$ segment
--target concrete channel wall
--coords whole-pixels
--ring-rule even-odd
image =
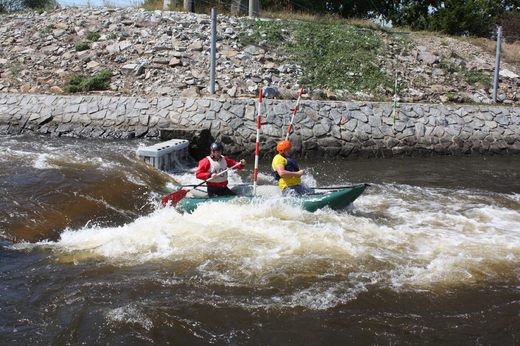
[[[446,154],[481,153],[520,153],[520,108],[489,106],[427,104],[401,104],[394,114],[391,103],[341,102],[305,100],[300,103],[300,110],[296,116],[294,133],[291,137],[299,156],[314,157],[341,157]],[[56,136],[70,136],[92,138],[137,138],[166,139],[167,134],[177,133],[193,142],[204,129],[211,137],[224,141],[227,153],[253,153],[256,129],[257,103],[254,99],[141,98],[102,96],[67,96],[0,93],[0,134],[38,133]],[[265,100],[262,115],[261,142],[262,154],[271,155],[276,142],[285,136],[295,102],[283,100]]]

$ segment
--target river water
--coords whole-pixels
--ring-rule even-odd
[[[62,138],[10,136],[0,138],[0,344],[288,344],[392,344],[511,345],[520,343],[520,156],[483,156],[379,159],[350,161],[300,162],[308,170],[304,180],[310,185],[327,186],[364,182],[372,184],[348,211],[322,210],[312,213],[272,198],[254,205],[207,203],[191,214],[182,214],[171,208],[159,208],[157,201],[176,181],[186,184],[196,183],[192,172],[161,173],[135,159],[135,150],[146,141],[92,141]],[[253,172],[250,168],[231,176],[232,183],[249,183]],[[268,162],[262,162],[260,184],[268,184]]]

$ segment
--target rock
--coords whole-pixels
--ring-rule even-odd
[[[239,52],[235,50],[231,49],[229,49],[221,51],[221,54],[227,57],[233,57],[239,54]]]
[[[507,70],[500,70],[499,73],[500,76],[503,77],[508,78],[515,79],[520,77],[519,75],[511,71]]]
[[[439,62],[439,60],[438,56],[431,53],[427,51],[427,47],[421,46],[418,47],[418,51],[419,50],[417,54],[417,60],[422,62],[428,65],[432,65],[438,62]]]
[[[154,58],[152,61],[153,63],[163,65],[167,65],[169,64],[169,60],[165,58]]]
[[[252,45],[245,47],[243,51],[249,54],[254,55],[258,55],[265,54],[265,50],[259,47]]]
[[[63,94],[64,92],[60,87],[56,86],[52,86],[51,88],[50,86],[50,91],[55,94]]]
[[[188,46],[188,50],[193,51],[202,51],[203,49],[203,45],[201,41],[196,41],[194,42]]]
[[[198,88],[196,87],[190,87],[190,88],[183,90],[180,95],[183,97],[190,97],[188,98],[198,97],[200,96],[200,92]]]
[[[107,46],[106,49],[109,54],[116,54],[120,52],[119,45],[120,44],[116,43],[115,44]]]
[[[237,88],[238,87],[234,86],[232,87],[226,91],[229,96],[234,97],[237,95]]]
[[[277,98],[281,95],[276,87],[269,86],[263,88],[263,97],[268,98]]]
[[[97,62],[95,61],[91,61],[87,63],[87,68],[90,69],[95,69],[101,65]]]
[[[430,91],[433,93],[437,93],[438,94],[446,92],[448,88],[447,87],[443,85],[435,84],[430,87]]]
[[[177,58],[173,57],[175,58],[170,59],[169,63],[167,64],[172,67],[181,66],[182,64],[181,60]]]
[[[337,98],[337,94],[332,91],[328,89],[326,91],[326,98],[332,100],[336,100]]]
[[[135,76],[139,76],[145,73],[145,64],[143,63],[141,64],[139,64],[134,70],[134,74]]]
[[[65,34],[65,30],[61,29],[56,29],[55,31],[54,29],[52,33],[55,38],[58,38],[64,35]]]
[[[126,64],[128,65],[124,65],[121,69],[121,73],[125,75],[127,75],[131,73],[136,69],[137,69],[138,65],[136,64]]]
[[[20,87],[20,91],[23,93],[28,93],[31,88],[31,85],[29,84],[24,84]]]

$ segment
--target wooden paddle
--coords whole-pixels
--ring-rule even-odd
[[[180,201],[184,198],[191,189],[180,189],[182,190],[175,191],[166,196],[165,196],[161,199],[161,203],[164,205],[169,205],[174,206]],[[221,172],[217,173],[217,176],[237,167],[240,165],[240,162],[229,168]],[[211,180],[211,178],[205,180],[199,184],[195,185],[192,189],[195,189]]]

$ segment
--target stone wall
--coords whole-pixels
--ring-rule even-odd
[[[375,103],[312,101],[300,102],[300,109],[295,121],[295,131],[291,138],[299,155],[309,157],[343,157],[407,155],[437,153],[444,154],[473,153],[520,153],[520,108],[483,106],[454,106],[435,104],[401,104],[394,115],[391,103]],[[165,139],[173,134],[200,144],[199,134],[204,130],[209,141],[211,137],[223,141],[229,154],[254,152],[256,128],[256,99],[196,98],[147,98],[92,96],[61,96],[0,93],[0,134],[15,134],[31,132],[59,136],[70,136],[92,138],[119,138],[123,139],[140,138]],[[295,101],[264,100],[261,131],[262,153],[271,155],[276,142],[285,136]]]

